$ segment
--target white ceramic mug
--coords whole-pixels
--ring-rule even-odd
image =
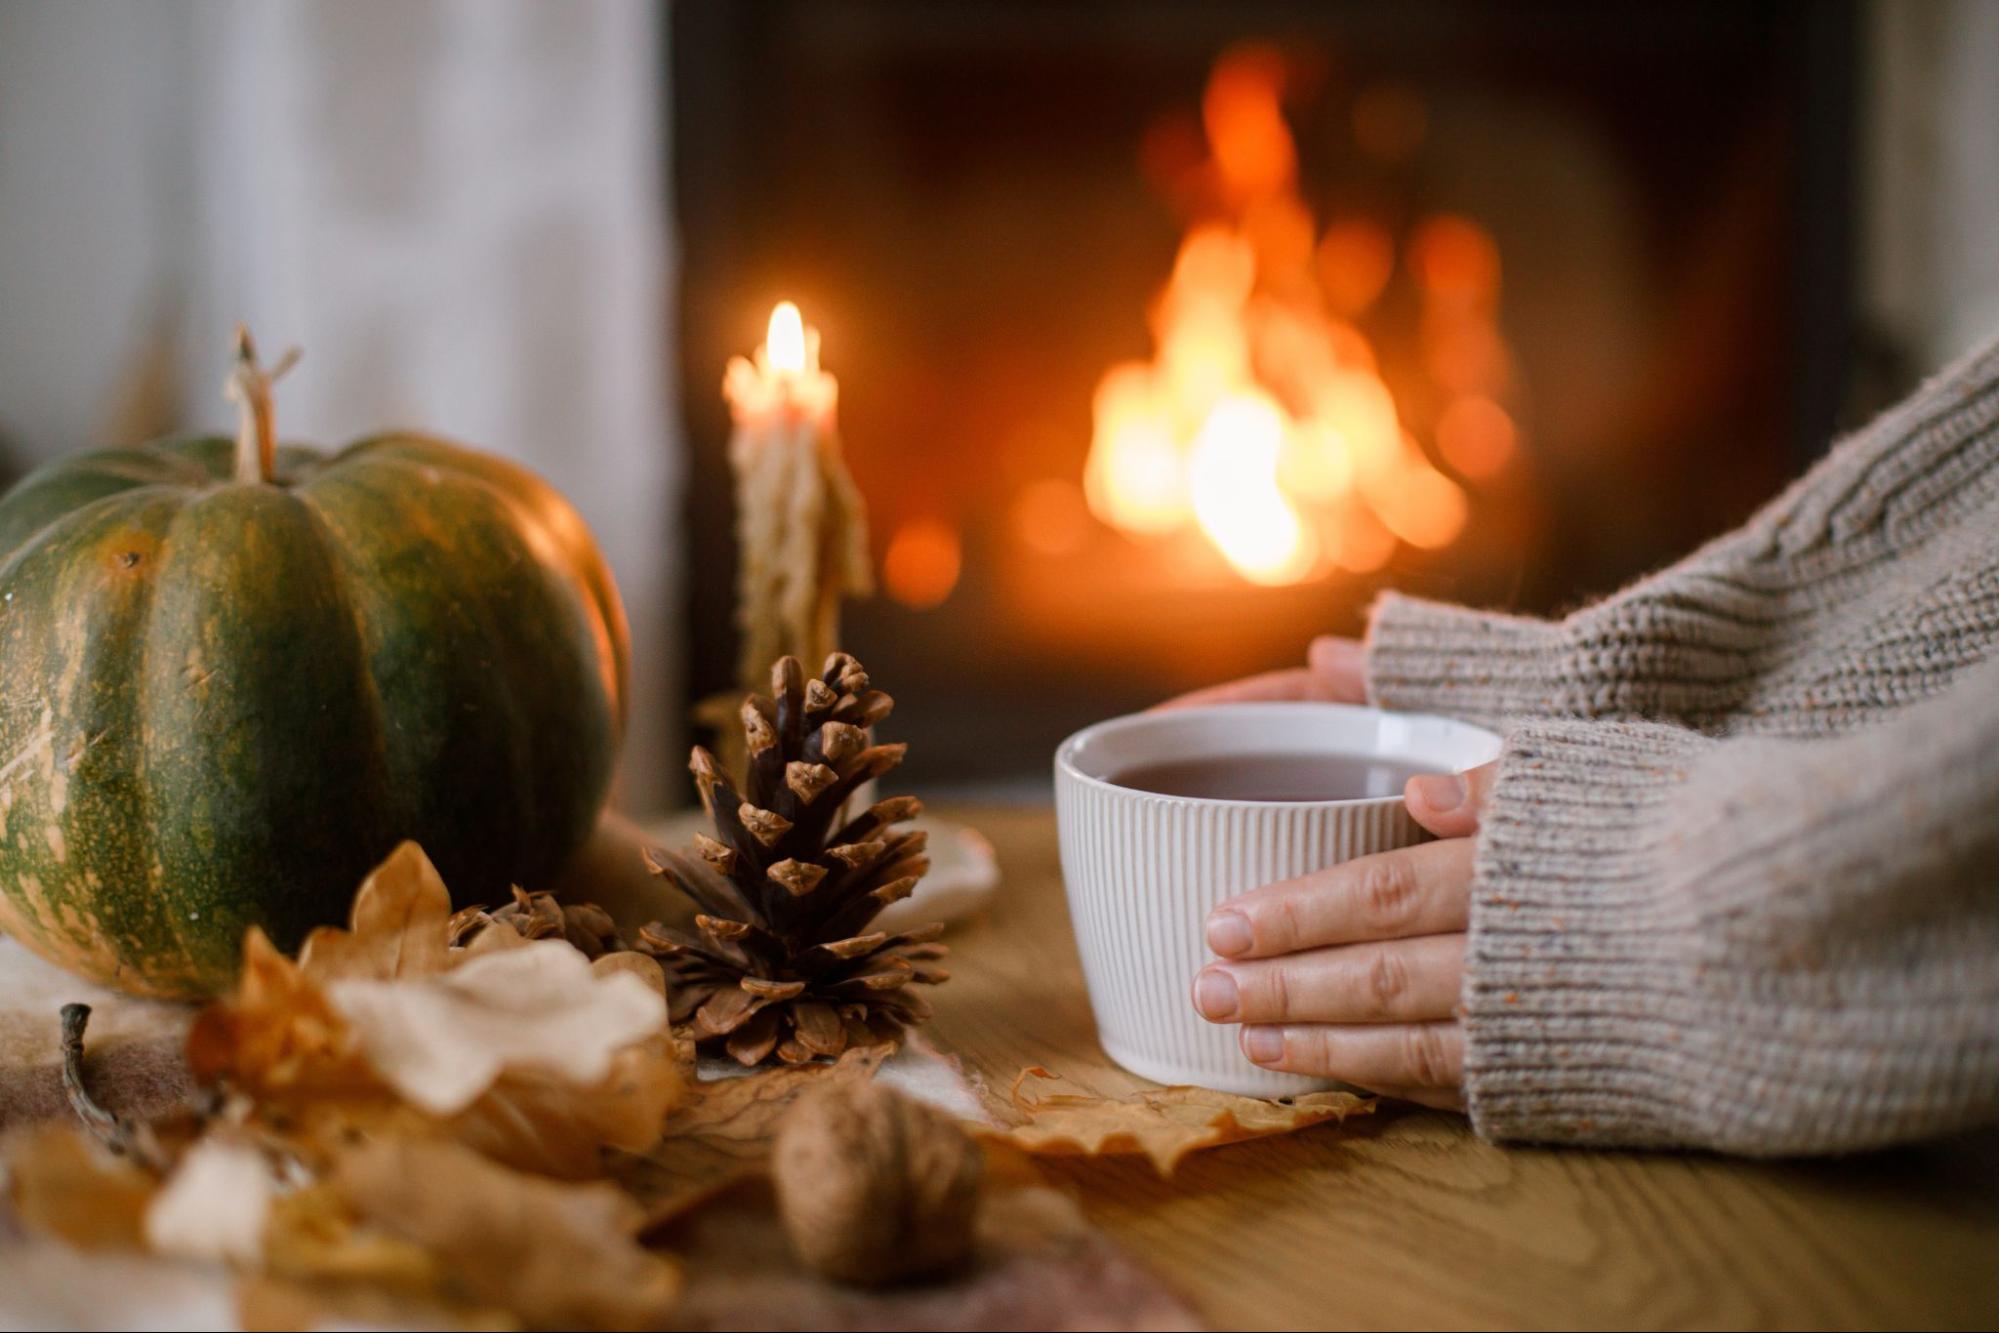
[[[1497,758],[1500,739],[1486,730],[1441,717],[1327,703],[1268,702],[1177,709],[1116,718],[1075,733],[1057,748],[1055,778],[1059,839],[1068,899],[1102,1047],[1118,1065],[1149,1079],[1271,1098],[1329,1087],[1324,1080],[1260,1069],[1239,1052],[1236,1025],[1207,1023],[1193,1009],[1189,991],[1196,971],[1213,959],[1204,939],[1205,917],[1223,900],[1260,885],[1305,874],[1359,856],[1413,844],[1425,836],[1405,812],[1400,788],[1345,800],[1267,801],[1161,795],[1117,785],[1111,778],[1136,767],[1172,761],[1279,754],[1378,759],[1428,772],[1460,772]]]

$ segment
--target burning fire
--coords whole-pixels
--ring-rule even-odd
[[[1296,150],[1282,111],[1283,64],[1268,48],[1244,48],[1223,57],[1212,74],[1202,107],[1209,157],[1202,170],[1211,216],[1190,228],[1153,314],[1154,359],[1116,366],[1102,376],[1094,402],[1094,436],[1083,479],[1089,509],[1106,524],[1142,537],[1199,531],[1241,576],[1258,584],[1292,584],[1332,572],[1377,570],[1401,543],[1433,550],[1455,541],[1468,515],[1465,491],[1434,465],[1405,426],[1368,340],[1353,323],[1379,300],[1397,270],[1396,240],[1376,222],[1346,218],[1321,231],[1298,193]],[[1499,255],[1488,233],[1465,219],[1439,215],[1421,223],[1402,241],[1401,261],[1419,296],[1422,365],[1440,401],[1437,447],[1463,477],[1488,477],[1504,467],[1515,443],[1514,424],[1496,400],[1508,377],[1507,351],[1497,329]]]

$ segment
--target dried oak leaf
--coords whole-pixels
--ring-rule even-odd
[[[263,1236],[261,1265],[242,1279],[237,1291],[238,1322],[245,1329],[296,1329],[338,1327],[389,1327],[455,1329],[518,1329],[522,1323],[508,1312],[451,1297],[444,1267],[428,1250],[364,1221],[329,1182],[315,1181],[273,1199]]]
[[[812,1089],[871,1078],[888,1053],[886,1046],[851,1048],[834,1063],[776,1067],[757,1073],[703,1080],[693,1083],[688,1100],[668,1117],[664,1136],[650,1151],[621,1159],[613,1167],[614,1174],[631,1194],[647,1207],[649,1230],[662,1225],[737,1180],[767,1169],[780,1121],[801,1095]]]
[[[690,1080],[672,1039],[657,1035],[618,1052],[604,1081],[585,1087],[532,1076],[506,1075],[466,1110],[447,1121],[452,1138],[506,1165],[558,1178],[585,1179],[604,1174],[603,1149],[642,1152],[659,1141],[667,1112],[685,1096]]]
[[[266,1226],[279,1190],[279,1182],[267,1156],[252,1144],[210,1134],[187,1150],[148,1207],[144,1219],[145,1240],[154,1252],[173,1257],[253,1266],[262,1261]]]
[[[324,926],[311,931],[300,951],[299,965],[306,978],[322,984],[338,980],[367,979],[382,981],[433,975],[450,967],[449,924],[452,914],[450,893],[426,853],[413,841],[404,841],[363,881],[352,904],[349,929]]]
[[[45,1124],[10,1136],[0,1157],[4,1163],[6,1196],[15,1217],[29,1230],[60,1239],[80,1249],[143,1249],[146,1212],[160,1186],[154,1176],[128,1161],[111,1155],[75,1128],[59,1124]]]
[[[661,1031],[614,1051],[607,1074],[586,1088],[548,1076],[509,1071],[485,1095],[449,1122],[456,1139],[509,1165],[547,1175],[576,1179],[602,1174],[602,1147],[633,1153],[651,1148],[660,1138],[668,1113],[688,1099],[695,1083],[676,1039]],[[626,953],[601,956],[590,967],[598,978],[628,972],[664,1001],[664,975],[656,962],[640,954]]]
[[[454,1330],[463,1333],[510,1333],[523,1327],[521,1321],[504,1311],[445,1302],[435,1297],[371,1283],[279,1278],[255,1273],[239,1281],[236,1294],[236,1324],[248,1333],[320,1329],[405,1329]]]
[[[270,1204],[262,1238],[262,1275],[288,1281],[328,1284],[361,1283],[411,1294],[434,1294],[443,1281],[439,1264],[428,1252],[406,1240],[364,1224],[330,1184],[318,1180],[277,1197]]]
[[[445,952],[448,900],[428,863],[411,844],[400,851],[362,887],[351,932],[321,932],[303,964],[285,958],[257,931],[248,936],[238,991],[199,1014],[189,1037],[189,1066],[203,1083],[226,1082],[251,1100],[260,1121],[308,1156],[323,1160],[353,1137],[394,1133],[453,1135],[509,1165],[569,1177],[600,1175],[602,1146],[639,1150],[655,1141],[666,1112],[682,1098],[687,1078],[677,1048],[665,1036],[664,978],[656,962],[636,955],[615,955],[591,965],[565,942],[531,943],[511,930],[483,933],[493,946]]]
[[[346,1022],[331,1006],[322,987],[275,947],[262,931],[253,927],[247,935],[236,991],[201,1010],[190,1029],[187,1051],[191,1072],[197,1081],[208,1086],[225,1081],[263,1106],[329,1105],[354,1099],[380,1101],[384,1091]]]
[[[679,1271],[671,1262],[642,1248],[634,1238],[646,1219],[641,1206],[610,1183],[560,1183],[508,1169],[463,1146],[443,1141],[392,1139],[370,1143],[342,1156],[329,1179],[335,1191],[364,1221],[417,1246],[435,1258],[457,1297],[476,1305],[504,1309],[537,1326],[604,1328],[655,1326],[670,1312],[680,1289]]]
[[[391,981],[341,979],[327,986],[327,1000],[354,1032],[359,1050],[377,1075],[407,1101],[437,1116],[465,1111],[507,1071],[547,1077],[575,1086],[594,1086],[608,1075],[618,1050],[665,1030],[666,1010],[663,995],[626,970],[595,971],[582,954],[564,941],[546,940],[473,958],[445,973]]]
[[[1059,1077],[1040,1067],[1028,1067],[1016,1078],[1010,1098],[1023,1122],[1007,1128],[979,1127],[979,1133],[1014,1143],[1032,1154],[1051,1156],[1141,1155],[1163,1176],[1170,1176],[1187,1154],[1215,1146],[1283,1134],[1318,1124],[1372,1111],[1376,1103],[1347,1092],[1330,1091],[1270,1101],[1185,1085],[1143,1090],[1121,1099],[1058,1093],[1030,1099],[1022,1088],[1029,1077],[1052,1079]]]

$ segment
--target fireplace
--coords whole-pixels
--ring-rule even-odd
[[[1848,345],[1853,16],[1845,5],[1661,4],[904,4],[873,0],[742,0],[673,8],[674,169],[686,275],[679,316],[691,459],[689,702],[734,677],[727,420],[714,388],[729,354],[755,343],[776,300],[795,299],[824,333],[827,365],[840,376],[847,457],[869,504],[883,593],[848,610],[846,641],[903,703],[913,782],[1038,779],[1055,740],[1079,724],[1212,679],[1293,662],[1313,632],[1354,632],[1379,588],[1545,613],[1607,589],[1738,520],[1826,440],[1840,411]]]

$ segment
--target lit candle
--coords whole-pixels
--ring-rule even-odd
[[[838,380],[819,367],[819,332],[804,324],[798,308],[787,300],[772,311],[765,340],[752,359],[734,357],[727,366],[723,388],[735,423],[728,452],[735,477],[739,555],[737,623],[741,635],[740,684],[747,690],[764,690],[772,663],[782,655],[794,655],[813,672],[837,646],[840,598],[871,591],[864,506],[842,458],[837,429]]]

